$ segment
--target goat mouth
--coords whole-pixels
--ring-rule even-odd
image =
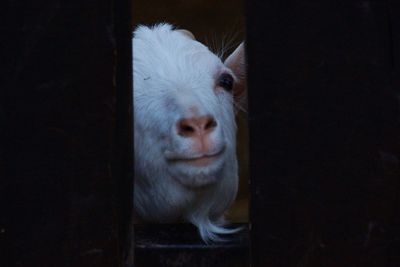
[[[198,156],[193,157],[189,156],[181,156],[170,158],[166,157],[169,161],[179,163],[183,163],[199,167],[203,167],[209,165],[217,160],[218,160],[223,153],[223,149],[219,151],[219,152],[211,154],[205,154]]]
[[[207,155],[195,158],[181,159],[181,161],[191,165],[198,166],[206,166],[215,161],[219,156],[219,154],[217,154],[209,156]]]

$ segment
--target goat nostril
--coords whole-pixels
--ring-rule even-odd
[[[194,128],[188,125],[182,125],[181,127],[181,131],[185,133],[192,133],[196,130]]]
[[[209,119],[206,124],[204,129],[206,130],[214,128],[217,126],[217,122],[212,118],[209,118]]]
[[[183,120],[179,122],[177,126],[178,130],[178,134],[182,136],[189,136],[194,134],[196,130],[195,129],[192,125],[185,120]]]

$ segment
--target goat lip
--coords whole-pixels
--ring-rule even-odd
[[[205,154],[198,156],[191,157],[189,156],[184,156],[168,157],[167,155],[167,160],[175,162],[187,163],[188,164],[196,166],[204,166],[208,165],[216,160],[220,157],[223,152],[223,150],[218,151],[218,152],[210,154]]]
[[[219,154],[215,154],[217,155],[207,156],[207,155],[199,157],[194,158],[182,159],[179,161],[195,166],[206,166],[210,164],[216,160],[219,156]]]

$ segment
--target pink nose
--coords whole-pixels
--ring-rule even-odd
[[[182,119],[178,121],[177,126],[177,130],[178,134],[184,137],[193,138],[198,138],[202,139],[204,138],[216,128],[217,124],[216,120],[211,116],[202,116],[200,117],[195,117],[186,119]]]

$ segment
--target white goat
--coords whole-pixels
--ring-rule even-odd
[[[242,96],[245,90],[245,63],[243,45],[239,46],[227,59],[224,63],[205,46],[195,40],[189,31],[175,30],[170,24],[160,24],[153,27],[140,26],[134,31],[133,46],[134,89],[134,130],[135,164],[134,201],[135,212],[143,221],[154,222],[172,222],[183,219],[192,223],[198,227],[202,239],[206,242],[221,240],[217,234],[233,233],[235,230],[224,228],[223,213],[228,209],[235,198],[238,186],[238,171],[236,155],[236,131],[234,102],[236,97]]]

